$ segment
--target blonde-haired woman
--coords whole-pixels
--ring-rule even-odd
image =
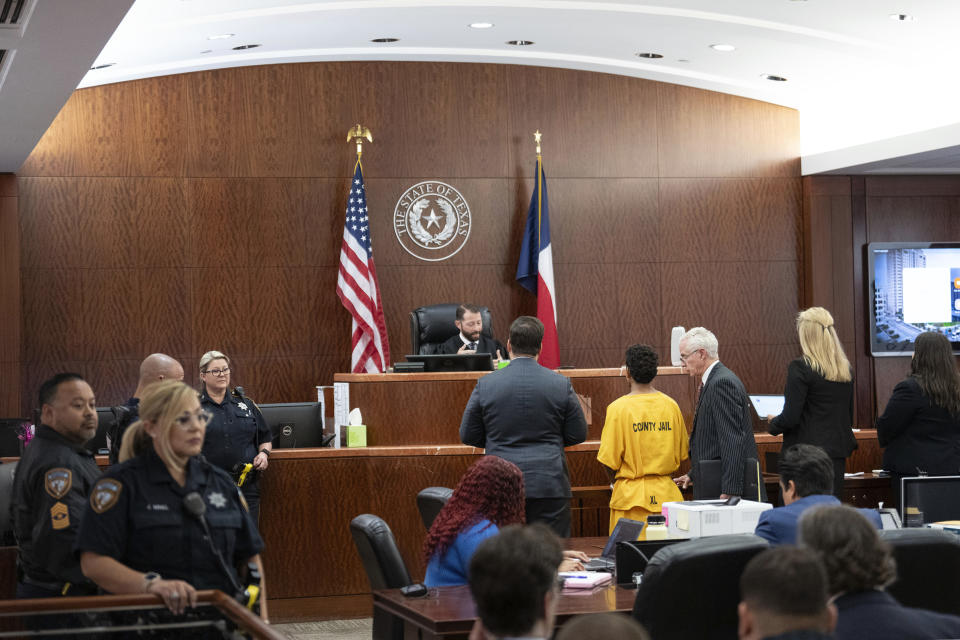
[[[199,364],[202,391],[200,399],[201,406],[212,415],[205,437],[203,455],[209,461],[239,479],[246,464],[252,464],[252,470],[246,474],[241,490],[247,503],[254,522],[258,524],[260,499],[259,474],[267,469],[272,448],[271,433],[257,405],[243,394],[240,386],[230,390],[231,374],[231,364],[228,356],[218,351],[209,351],[201,357]]]
[[[196,590],[218,589],[232,595],[249,562],[258,563],[263,544],[230,476],[199,457],[210,415],[201,408],[196,391],[181,382],[169,380],[149,386],[140,401],[140,419],[125,432],[118,465],[113,466],[93,487],[79,530],[76,545],[84,574],[106,591],[113,594],[152,593],[160,596],[171,611],[178,614],[196,603]],[[202,501],[211,538],[205,538],[204,524],[197,515],[197,495]],[[226,561],[222,568],[217,553]],[[192,500],[193,509],[186,508]]]
[[[858,447],[851,427],[853,419],[853,386],[852,369],[837,335],[833,318],[827,310],[821,307],[810,307],[797,315],[797,328],[803,356],[789,363],[784,394],[786,403],[780,416],[769,416],[769,432],[774,435],[783,434],[782,451],[795,444],[808,444],[820,447],[831,457],[834,468],[833,494],[842,500],[845,460]]]

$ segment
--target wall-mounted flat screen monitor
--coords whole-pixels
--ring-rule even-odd
[[[951,341],[955,352],[960,352],[960,242],[937,243],[871,243],[867,245],[870,350],[873,356],[897,356],[912,355],[915,338],[924,331],[936,331],[942,333]]]
[[[318,402],[306,402],[302,403],[288,403],[262,404],[258,405],[263,416],[272,433],[274,448],[292,448],[321,447],[323,442],[323,426],[321,406]]]
[[[960,520],[960,476],[923,476],[901,478],[901,496],[900,513],[903,527],[917,527],[932,523],[953,520]]]
[[[424,366],[424,372],[452,372],[475,371],[493,371],[493,355],[488,353],[464,353],[462,354],[427,354],[423,355],[411,354],[406,356],[406,360],[410,362],[422,362]]]

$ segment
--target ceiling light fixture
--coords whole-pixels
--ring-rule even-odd
[[[663,55],[657,53],[647,52],[639,52],[635,54],[635,55],[641,58],[650,59],[658,59],[663,58]]]
[[[475,29],[488,29],[493,27],[495,23],[487,22],[476,22],[469,24],[469,27]]]
[[[731,52],[737,49],[734,45],[726,44],[713,44],[709,46],[712,49],[719,52]]]
[[[378,43],[389,43],[396,42],[400,39],[391,37],[382,37],[380,38],[372,39],[371,42]]]
[[[211,35],[206,38],[209,40],[213,40],[228,39],[233,37],[237,34],[231,33],[225,33],[221,34]]]
[[[114,66],[118,63],[105,63],[97,65],[94,66],[89,69],[93,70],[98,70],[103,69]]]
[[[890,14],[889,17],[891,20],[903,22],[911,22],[915,20],[914,16],[907,14]]]
[[[523,40],[512,40],[505,43],[513,46],[527,46],[535,44],[533,41]]]
[[[769,74],[761,74],[760,77],[767,80],[778,82],[786,82],[788,78],[780,76]]]

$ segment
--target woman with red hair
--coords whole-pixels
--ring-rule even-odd
[[[525,500],[523,477],[521,470],[511,462],[495,456],[483,456],[466,471],[446,504],[434,520],[424,544],[424,557],[428,565],[424,582],[428,587],[466,585],[469,562],[478,545],[484,540],[495,535],[501,527],[524,522]]]
[[[523,524],[525,519],[525,495],[522,471],[514,464],[499,457],[487,455],[482,457],[468,469],[458,484],[449,500],[434,520],[424,544],[423,554],[428,565],[424,582],[427,587],[466,585],[470,560],[478,545],[484,540],[497,534],[502,527],[513,524]],[[567,551],[560,570],[580,570],[587,557],[584,553]]]

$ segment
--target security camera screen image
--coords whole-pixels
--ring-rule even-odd
[[[874,282],[873,317],[873,352],[912,353],[915,337],[925,331],[939,331],[955,343],[960,343],[960,248],[913,248],[881,249],[872,250]]]

